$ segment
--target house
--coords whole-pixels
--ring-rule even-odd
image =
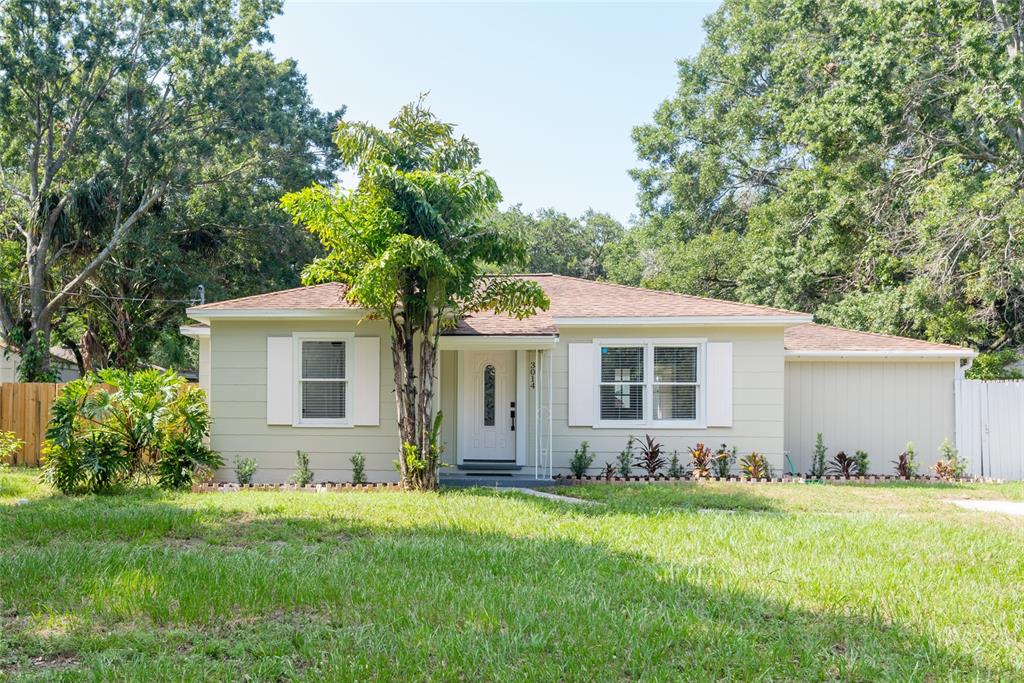
[[[51,367],[59,373],[59,382],[66,382],[79,378],[80,374],[74,355],[68,349],[58,346],[54,346],[50,348],[51,360]],[[10,349],[0,340],[0,384],[17,382],[17,373],[21,358],[17,352]]]
[[[567,471],[572,452],[585,440],[597,452],[596,466],[615,459],[632,435],[650,434],[681,455],[698,442],[736,447],[741,455],[755,450],[767,456],[777,472],[807,470],[817,432],[822,432],[831,452],[867,450],[878,473],[891,472],[890,461],[912,440],[926,465],[935,460],[940,442],[954,436],[954,384],[976,353],[966,348],[816,325],[805,313],[547,274],[519,276],[539,282],[551,300],[550,310],[523,320],[492,314],[470,315],[441,338],[438,388],[447,476],[519,475],[542,478]],[[346,481],[350,475],[349,456],[363,453],[370,480],[393,480],[398,437],[388,330],[384,321],[365,320],[363,311],[345,299],[345,285],[323,284],[208,304],[187,309],[195,324],[181,329],[200,342],[200,384],[209,392],[214,420],[210,444],[231,462],[235,456],[255,457],[259,464],[256,481],[282,482],[294,468],[296,450],[306,451],[319,481]]]

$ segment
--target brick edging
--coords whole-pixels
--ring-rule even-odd
[[[328,482],[328,483],[300,486],[293,484],[253,484],[243,485],[231,483],[210,483],[193,485],[191,492],[196,493],[227,493],[245,491],[284,491],[318,493],[376,490],[401,490],[400,482],[378,482],[362,484],[340,483]]]
[[[755,479],[732,476],[726,478],[712,477],[670,477],[661,475],[647,476],[615,477],[611,478],[589,476],[578,478],[562,475],[556,475],[553,482],[557,485],[619,484],[653,483],[716,482],[748,484],[797,483],[849,483],[866,484],[900,482],[949,483],[1005,483],[1005,480],[988,477],[964,477],[952,480],[929,475],[920,475],[910,478],[901,477],[894,475],[872,475],[861,477],[844,477],[840,475],[828,475],[818,478],[798,476],[789,476]]]

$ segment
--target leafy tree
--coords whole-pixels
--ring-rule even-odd
[[[278,65],[259,45],[268,40],[267,21],[280,10],[280,0],[88,0],[18,0],[0,5],[0,246],[0,261],[6,276],[0,291],[0,332],[23,351],[23,377],[39,380],[49,375],[48,347],[55,320],[130,238],[142,239],[165,229],[168,211],[183,219],[190,209],[179,205],[214,195],[231,180],[251,173],[252,165],[288,156],[303,139],[276,149],[267,133],[269,120],[283,133],[292,114],[281,105],[295,100],[288,90],[301,81],[290,64]]]
[[[399,468],[404,485],[414,488],[436,488],[441,445],[436,441],[441,415],[434,410],[434,387],[440,331],[470,312],[489,310],[522,318],[548,306],[547,299],[537,283],[514,278],[485,276],[486,269],[525,262],[526,246],[518,232],[501,229],[489,220],[501,197],[493,178],[479,168],[479,150],[473,142],[455,135],[453,125],[439,121],[425,106],[422,99],[403,107],[385,130],[366,123],[340,123],[337,129],[337,142],[343,161],[354,165],[359,175],[358,186],[350,192],[316,185],[282,198],[283,206],[320,239],[328,254],[310,264],[303,275],[306,282],[340,281],[349,284],[348,298],[389,324],[401,446]]]
[[[529,272],[548,272],[590,279],[604,279],[607,274],[604,266],[606,249],[623,237],[625,231],[622,225],[608,214],[600,213],[590,209],[579,218],[574,218],[552,208],[543,209],[533,214],[525,213],[517,206],[496,215],[495,220],[502,230],[521,231],[528,244],[528,262],[526,266]]]
[[[1024,379],[1024,374],[1019,367],[1013,367],[1021,361],[1021,355],[1011,348],[998,351],[980,354],[973,362],[965,377],[970,379],[987,380],[1015,380]]]
[[[1019,1],[950,0],[942,3],[864,2],[857,0],[728,0],[706,20],[707,40],[697,57],[680,61],[678,92],[658,108],[651,123],[635,128],[634,137],[643,166],[635,171],[643,219],[654,238],[636,245],[644,270],[611,268],[614,277],[654,282],[697,293],[712,291],[747,301],[814,311],[820,320],[871,330],[998,348],[1024,339],[1024,242],[1017,228],[1024,216],[1024,75],[1024,12]],[[700,254],[713,253],[711,278],[700,274]],[[728,286],[713,290],[720,274]],[[739,248],[717,250],[731,241]]]

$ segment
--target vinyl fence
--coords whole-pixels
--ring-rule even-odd
[[[39,465],[45,432],[50,415],[50,407],[64,384],[38,383],[2,383],[0,387],[0,431],[14,432],[24,443],[23,449],[13,454],[13,464],[35,466]]]
[[[971,474],[1013,480],[1024,480],[1024,381],[985,381],[964,379],[956,382],[956,424],[957,446],[962,456],[968,459]]]

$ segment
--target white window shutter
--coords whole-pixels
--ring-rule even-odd
[[[291,425],[293,421],[293,393],[295,389],[293,354],[293,338],[289,337],[267,337],[267,425]]]
[[[379,426],[380,392],[380,337],[357,337],[354,341],[354,361],[353,366],[354,376],[353,425]]]
[[[595,348],[592,343],[569,343],[568,348],[568,422],[569,426],[593,426],[596,385],[594,376],[596,359]]]
[[[712,427],[731,427],[733,423],[733,344],[729,342],[715,342],[706,344],[706,364],[707,426]]]

